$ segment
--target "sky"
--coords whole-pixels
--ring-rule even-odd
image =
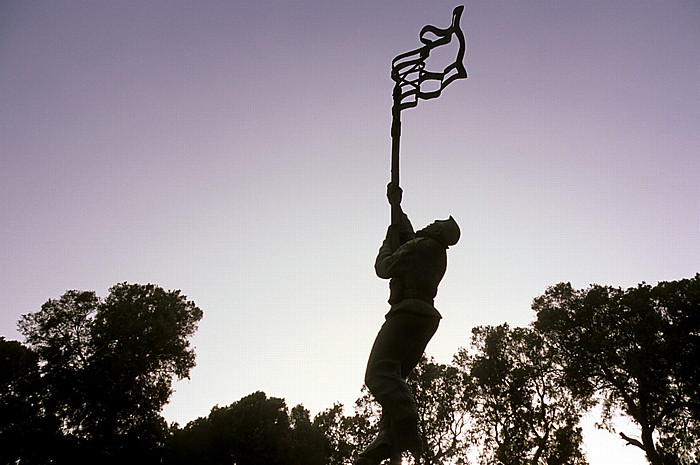
[[[198,360],[188,379],[178,383],[163,416],[182,425],[257,390],[318,413],[338,402],[351,406],[360,393],[367,355],[388,308],[388,283],[374,276],[373,262],[391,216],[384,192],[390,177],[391,59],[418,46],[418,33],[425,24],[448,27],[455,3],[443,1],[74,2],[3,1],[0,10],[0,336],[21,340],[16,320],[70,289],[93,290],[103,297],[118,282],[150,283],[181,291],[205,312],[193,341]],[[700,85],[700,3],[696,1],[475,1],[466,3],[461,25],[468,45],[464,61],[469,77],[452,83],[438,98],[402,112],[401,175],[404,208],[417,228],[451,214],[462,226],[462,241],[448,251],[448,270],[435,301],[444,318],[426,354],[448,364],[458,349],[469,345],[472,326],[508,323],[514,327],[532,322],[531,300],[561,281],[582,289],[593,283],[623,287],[693,277],[700,269]],[[587,449],[590,463],[645,463],[642,455],[613,434],[586,429]]]

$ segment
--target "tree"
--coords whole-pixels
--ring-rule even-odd
[[[284,464],[286,458],[283,453],[289,432],[289,423],[288,414],[284,400],[277,398],[269,398],[262,392],[256,392],[224,408],[214,407],[210,413],[207,421],[200,421],[187,426],[186,430],[192,431],[201,441],[199,458],[194,456],[188,463],[205,463],[221,465],[232,463],[240,465]]]
[[[21,333],[25,336],[27,344],[36,353],[41,364],[41,375],[43,388],[42,397],[43,407],[63,423],[62,427],[67,432],[79,431],[82,427],[81,421],[88,413],[90,409],[87,403],[88,380],[85,375],[89,358],[92,356],[91,335],[91,326],[100,301],[94,292],[70,290],[58,299],[50,299],[43,304],[40,311],[22,316],[18,324]]]
[[[42,406],[57,419],[61,419],[61,430],[65,435],[80,441],[82,455],[93,455],[103,461],[112,462],[122,461],[135,456],[148,459],[161,446],[166,435],[166,426],[160,412],[172,392],[172,379],[186,377],[194,364],[194,351],[190,348],[188,339],[193,334],[203,312],[178,291],[166,291],[152,284],[144,285],[122,283],[114,286],[105,300],[100,302],[94,292],[68,291],[60,299],[47,301],[39,312],[23,316],[19,323],[20,330],[39,358],[43,391]]]
[[[0,445],[0,463],[17,463],[21,459],[22,463],[43,464],[50,463],[50,456],[46,453],[48,449],[60,447],[59,423],[44,414],[40,402],[39,357],[30,349],[17,341],[7,341],[0,336]]]
[[[640,425],[641,436],[635,439],[624,432],[619,433],[622,439],[644,451],[649,462],[654,465],[697,464],[700,459],[700,414],[698,408],[698,392],[700,345],[700,273],[692,279],[660,283],[653,287],[644,283],[625,290],[608,286],[593,285],[583,290],[576,290],[567,282],[552,287],[534,301],[533,308],[537,313],[536,327],[559,352],[565,368],[565,383],[581,398],[598,395],[603,401],[603,424],[612,429],[611,416],[619,411]]]
[[[312,465],[326,465],[323,434],[311,423],[308,411],[300,405],[293,408],[290,414],[283,399],[273,397],[269,398],[262,392],[255,392],[226,407],[214,407],[207,418],[200,418],[188,424],[184,429],[175,431],[170,441],[169,448],[170,452],[168,462],[174,464],[229,465],[291,465],[295,464]]]
[[[409,375],[407,381],[418,407],[419,425],[425,447],[421,462],[427,465],[436,465],[458,461],[467,462],[469,412],[472,407],[471,387],[456,367],[437,363],[433,360],[423,357],[417,366]]]
[[[379,406],[372,398],[367,389],[363,386],[363,395],[355,402],[355,414],[351,416],[343,414],[343,405],[338,403],[318,414],[314,419],[313,424],[325,437],[325,448],[327,460],[326,465],[352,465],[354,456],[368,445],[374,438],[378,431]]]
[[[326,439],[322,431],[316,424],[311,422],[310,412],[301,405],[297,405],[290,411],[289,458],[286,463],[290,465],[328,465],[328,456],[326,447]]]
[[[324,450],[325,454],[328,458],[328,465],[343,465],[350,464],[355,447],[349,438],[348,429],[343,421],[347,418],[343,413],[343,405],[339,403],[335,403],[332,407],[325,410],[316,415],[313,422],[314,426],[324,435]]]
[[[203,312],[177,291],[166,291],[154,285],[130,285],[123,283],[111,288],[108,296],[100,305],[91,328],[93,352],[88,371],[94,398],[98,400],[87,417],[89,427],[93,438],[110,442],[116,448],[122,447],[122,442],[134,443],[138,440],[145,445],[162,442],[165,424],[160,412],[172,393],[172,381],[174,377],[184,379],[195,365],[195,353],[189,346],[189,337],[193,334]]]
[[[471,412],[473,419],[472,432],[481,442],[480,455],[485,464],[587,464],[581,449],[582,435],[578,425],[581,413],[585,410],[585,403],[576,401],[564,387],[560,386],[557,366],[550,352],[536,332],[529,328],[511,328],[506,324],[495,327],[488,326],[473,328],[472,353],[461,348],[454,361],[469,379],[474,405]]]

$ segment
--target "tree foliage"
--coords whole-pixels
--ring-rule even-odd
[[[433,465],[480,463],[495,465],[586,465],[579,422],[581,415],[597,401],[603,402],[602,424],[612,430],[612,417],[622,412],[641,427],[639,438],[626,431],[618,433],[625,442],[644,450],[651,465],[700,465],[700,274],[690,279],[622,289],[596,285],[579,291],[564,283],[550,288],[532,304],[538,318],[530,327],[488,326],[473,328],[470,346],[457,352],[451,364],[441,364],[424,357],[406,380],[418,404],[421,433],[426,446],[421,463]],[[355,457],[377,434],[381,408],[364,387],[351,415],[346,415],[342,404],[336,404],[313,417],[301,404],[288,410],[284,400],[256,392],[226,407],[214,407],[207,417],[195,419],[183,428],[167,425],[159,412],[172,394],[172,380],[187,377],[196,360],[189,341],[203,313],[179,291],[166,291],[156,286],[121,283],[111,288],[104,301],[90,291],[69,291],[59,298],[47,301],[38,312],[23,316],[18,325],[27,342],[0,341],[0,463],[122,463],[138,460],[149,463],[219,465],[351,465]]]
[[[582,435],[578,425],[581,413],[585,410],[586,404],[575,400],[566,388],[559,384],[559,372],[555,357],[535,331],[530,328],[511,328],[506,324],[494,327],[478,327],[473,329],[472,351],[460,350],[455,358],[457,365],[470,377],[471,395],[473,399],[471,413],[473,420],[472,431],[480,444],[482,464],[587,464],[581,449]]]
[[[639,425],[642,434],[637,439],[622,431],[620,435],[627,443],[641,448],[653,465],[698,464],[700,445],[699,379],[700,335],[700,274],[693,278],[651,286],[644,283],[625,290],[608,286],[593,285],[583,290],[574,290],[570,284],[563,283],[552,287],[534,301],[533,308],[537,313],[536,327],[556,349],[565,367],[564,383],[583,399],[597,394],[603,400],[603,422],[611,429],[610,419],[613,413],[621,412]]]
[[[453,463],[460,460],[464,462],[468,459],[469,415],[473,402],[469,380],[454,366],[436,363],[434,360],[424,357],[410,374],[407,381],[418,407],[419,425],[423,441],[426,446],[422,458],[422,463],[427,465]]]
[[[163,444],[167,428],[160,412],[172,393],[171,383],[174,377],[185,378],[194,364],[194,351],[190,348],[188,339],[193,334],[203,312],[178,291],[166,291],[156,286],[121,283],[114,286],[105,300],[101,302],[92,291],[69,291],[59,298],[47,301],[38,312],[23,316],[18,325],[29,346],[38,357],[40,381],[37,403],[46,414],[60,422],[60,430],[64,436],[83,446],[79,448],[81,454],[110,462],[122,461],[132,456],[149,457]]]
[[[94,292],[73,290],[65,293],[59,299],[51,299],[42,305],[40,311],[22,316],[18,324],[20,331],[25,337],[27,343],[37,355],[41,363],[41,376],[44,389],[41,400],[45,409],[57,418],[61,419],[63,429],[68,432],[76,432],[79,437],[84,429],[82,422],[90,413],[90,407],[87,401],[88,393],[92,391],[91,381],[87,375],[88,361],[92,356],[94,349],[91,345],[90,329],[100,301]]]
[[[47,451],[60,445],[59,423],[56,419],[46,416],[42,410],[40,400],[39,358],[30,348],[16,341],[7,341],[0,336],[0,445],[0,463],[15,463],[19,461],[40,464],[49,463],[51,458]],[[41,444],[45,447],[37,447],[37,443]]]
[[[231,464],[244,465],[326,465],[325,437],[310,420],[308,411],[301,406],[296,406],[289,412],[283,399],[277,398],[269,398],[262,392],[255,392],[226,407],[214,407],[207,418],[200,418],[188,424],[184,429],[175,431],[169,445],[170,452],[168,462],[174,464],[227,465]]]
[[[322,433],[325,439],[325,445],[327,465],[352,465],[354,455],[359,451],[365,448],[378,432],[378,421],[377,404],[373,402],[365,387],[364,393],[356,402],[354,415],[345,415],[343,405],[339,403],[334,404],[331,408],[324,410],[315,417],[313,423],[315,428]]]

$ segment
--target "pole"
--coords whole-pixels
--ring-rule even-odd
[[[399,169],[400,140],[401,130],[400,110],[395,105],[392,114],[392,124],[391,128],[392,144],[391,177],[391,182],[398,188],[400,184]],[[397,225],[400,223],[400,206],[393,203],[391,205],[391,225]]]

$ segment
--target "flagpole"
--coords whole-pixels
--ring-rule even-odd
[[[401,113],[396,102],[397,93],[397,89],[395,86],[394,93],[395,103],[392,109],[392,124],[391,128],[392,144],[391,175],[391,181],[398,189],[400,185],[400,177],[399,172],[401,124],[401,120],[400,117]],[[400,205],[393,203],[391,205],[391,225],[397,225],[400,223]]]

